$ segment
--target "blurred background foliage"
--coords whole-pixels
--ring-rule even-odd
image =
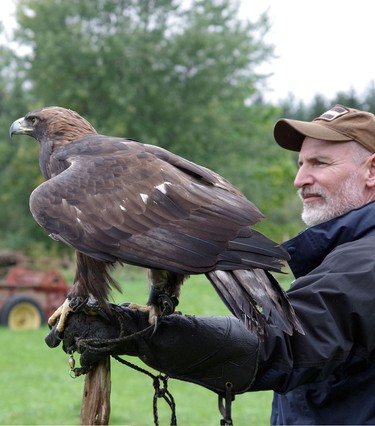
[[[32,139],[16,138],[9,140],[8,131],[10,123],[30,110],[49,105],[59,105],[76,110],[93,124],[99,133],[133,138],[144,142],[161,146],[220,173],[238,187],[260,208],[267,218],[258,227],[277,241],[287,239],[303,228],[300,218],[300,205],[293,187],[293,179],[296,169],[296,155],[281,149],[274,142],[272,132],[275,121],[282,116],[311,120],[337,102],[375,112],[375,88],[370,88],[366,96],[359,99],[355,92],[338,93],[334,99],[326,99],[319,95],[308,106],[292,97],[274,105],[264,99],[262,93],[267,86],[267,76],[258,71],[263,63],[273,61],[273,46],[264,43],[264,36],[270,28],[266,13],[255,22],[245,21],[238,16],[238,2],[234,0],[194,0],[186,4],[177,0],[70,0],[68,8],[66,0],[16,0],[16,28],[0,46],[0,248],[21,249],[30,254],[57,254],[68,249],[49,239],[33,220],[28,209],[28,197],[35,186],[42,181],[38,166],[38,146]]]

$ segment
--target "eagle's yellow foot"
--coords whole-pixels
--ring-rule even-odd
[[[127,306],[127,307],[131,309],[134,309],[139,310],[143,312],[148,312],[148,321],[150,325],[156,325],[159,318],[165,315],[169,315],[173,313],[174,314],[181,315],[181,311],[166,312],[165,309],[162,313],[159,307],[152,305],[141,305],[133,303],[132,303]]]
[[[70,304],[70,300],[66,299],[62,305],[54,312],[48,320],[48,323],[51,327],[55,325],[58,320],[58,323],[56,329],[57,333],[60,334],[64,331],[65,324],[67,320],[69,313],[75,311],[71,308]]]
[[[148,312],[148,321],[150,325],[155,325],[155,324],[157,320],[155,319],[161,316],[160,310],[155,306],[151,305],[142,305],[131,303],[128,307],[128,308],[138,310],[142,312]]]
[[[148,321],[150,325],[154,325],[154,330],[156,331],[160,319],[166,316],[171,314],[176,313],[175,308],[178,304],[178,298],[175,296],[171,296],[166,293],[162,290],[157,289],[154,287],[152,287],[150,292],[149,299],[146,306],[132,303],[128,305],[128,308],[133,309],[139,310],[143,312],[148,312]]]
[[[56,330],[57,334],[61,335],[64,330],[65,326],[69,313],[73,312],[77,312],[81,310],[86,306],[89,299],[87,298],[76,297],[74,298],[67,298],[64,302],[51,316],[48,320],[48,324],[52,327],[57,323]]]

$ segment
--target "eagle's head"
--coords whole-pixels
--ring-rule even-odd
[[[91,134],[96,134],[95,130],[91,124],[77,113],[71,110],[60,107],[52,106],[30,112],[25,116],[13,122],[9,131],[11,136],[18,134],[31,136],[39,142],[41,146],[39,160],[40,168],[45,178],[48,179],[57,174],[61,173],[69,164],[65,161],[53,160],[52,155],[56,150],[74,141]]]
[[[42,143],[47,140],[53,140],[55,146],[63,145],[86,135],[96,133],[96,131],[90,123],[74,111],[60,107],[52,106],[30,112],[25,116],[13,122],[9,131],[11,137],[15,134],[21,134],[30,136]]]

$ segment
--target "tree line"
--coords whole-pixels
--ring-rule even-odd
[[[68,4],[63,0],[17,0],[16,5],[16,27],[8,43],[0,46],[0,227],[0,248],[20,249],[33,253],[48,250],[63,250],[62,246],[50,241],[33,220],[28,208],[28,199],[32,190],[43,180],[38,167],[38,145],[30,139],[18,138],[10,141],[8,134],[9,124],[30,110],[49,105],[57,105],[76,110],[93,124],[99,133],[132,138],[143,142],[161,146],[193,161],[215,170],[241,189],[269,218],[260,225],[261,230],[279,241],[301,229],[299,218],[300,206],[292,184],[296,166],[295,155],[280,149],[273,141],[272,131],[275,121],[282,116],[310,119],[319,115],[335,102],[375,111],[375,92],[370,88],[365,99],[352,92],[338,94],[333,101],[318,95],[309,106],[291,97],[275,106],[265,101],[261,91],[267,86],[267,77],[258,71],[262,62],[272,60],[274,47],[264,42],[264,36],[269,29],[269,21],[265,13],[255,22],[245,21],[238,16],[238,0],[193,0],[187,5],[177,0],[70,0]]]

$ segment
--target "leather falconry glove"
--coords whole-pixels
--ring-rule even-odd
[[[137,356],[150,367],[171,377],[201,385],[221,395],[225,394],[227,386],[230,383],[232,394],[243,393],[251,387],[257,371],[259,346],[259,338],[250,332],[234,317],[198,317],[178,315],[170,315],[162,318],[156,328],[148,323],[148,313],[128,308],[124,305],[110,305],[115,318],[110,320],[98,315],[90,316],[83,313],[70,314],[63,336],[63,349],[68,353],[76,351],[80,354],[81,373],[85,373],[104,357],[111,355],[124,355]],[[56,347],[60,342],[54,327],[46,338],[47,346]]]

